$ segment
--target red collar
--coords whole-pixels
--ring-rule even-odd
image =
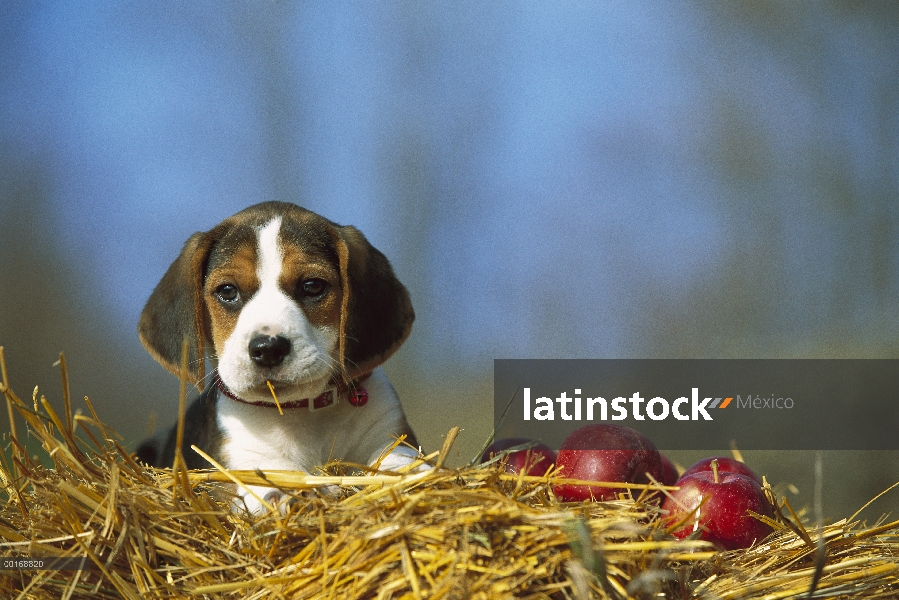
[[[368,394],[365,388],[358,384],[370,376],[372,372],[368,372],[353,381],[348,388],[344,386],[334,386],[314,398],[289,401],[279,403],[282,409],[307,408],[312,412],[335,405],[339,397],[345,394],[348,402],[355,407],[364,406],[368,400]],[[277,408],[273,402],[252,401],[241,398],[228,389],[216,372],[213,376],[219,391],[230,399],[246,404],[272,408]]]

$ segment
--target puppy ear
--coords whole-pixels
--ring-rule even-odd
[[[343,297],[341,311],[339,346],[340,358],[347,374],[351,379],[371,370],[387,360],[403,343],[411,331],[414,313],[408,292],[396,277],[387,258],[369,243],[362,233],[352,226],[335,227],[337,252],[339,256]]]
[[[211,235],[207,233],[195,233],[186,242],[179,256],[172,264],[152,293],[142,312],[138,328],[140,340],[151,355],[170,372],[179,377],[183,341],[188,339],[188,358],[189,372],[194,384],[203,380],[205,373],[205,330],[202,282],[204,265],[211,247]]]

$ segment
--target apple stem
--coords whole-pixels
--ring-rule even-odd
[[[718,463],[717,459],[715,459],[711,461],[711,466],[713,474],[714,483],[718,484],[719,482],[718,469]]]

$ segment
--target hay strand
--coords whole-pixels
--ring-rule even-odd
[[[655,484],[602,484],[621,488],[619,501],[566,505],[555,500],[551,486],[564,481],[551,469],[542,477],[507,473],[501,461],[478,467],[447,468],[445,462],[459,429],[450,430],[440,452],[430,457],[436,467],[421,473],[412,468],[390,473],[364,472],[342,463],[330,463],[319,473],[272,471],[229,471],[211,461],[214,469],[189,471],[176,461],[175,469],[150,469],[136,463],[86,401],[90,416],[59,417],[44,398],[33,409],[14,395],[4,376],[3,391],[8,403],[46,450],[48,467],[33,461],[12,438],[13,466],[2,462],[0,477],[6,501],[0,513],[0,554],[4,557],[88,557],[93,568],[81,571],[0,570],[0,597],[9,598],[410,598],[630,598],[721,599],[806,597],[815,584],[814,598],[861,599],[899,596],[899,521],[866,524],[852,519],[806,529],[789,506],[787,516],[777,516],[778,531],[751,549],[722,553],[706,542],[671,538],[657,500],[668,488]],[[278,509],[257,518],[231,511],[234,488],[256,484],[287,490],[293,499],[284,515]],[[817,547],[825,548],[826,562],[816,562]]]

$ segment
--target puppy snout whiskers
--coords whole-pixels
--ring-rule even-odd
[[[249,355],[252,361],[256,364],[263,367],[270,368],[280,365],[291,351],[291,344],[290,340],[282,336],[277,336],[273,337],[264,335],[254,337],[250,340],[248,348]]]

